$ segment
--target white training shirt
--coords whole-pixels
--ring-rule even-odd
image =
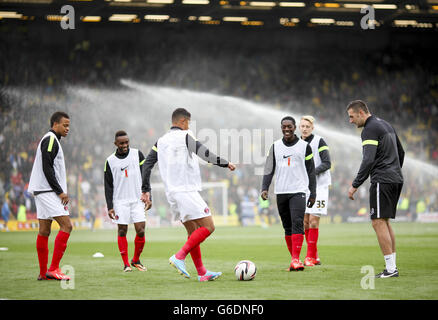
[[[281,139],[274,142],[274,151],[276,164],[275,173],[275,188],[274,190],[275,194],[307,193],[309,192],[308,186],[309,184],[309,180],[305,164],[306,152],[308,143],[300,139],[297,143],[289,147],[285,145]]]
[[[158,155],[158,164],[161,177],[165,186],[166,192],[182,192],[201,191],[201,177],[198,159],[196,155],[189,151],[186,142],[186,138],[187,134],[193,135],[190,130],[171,130],[160,138],[157,143]]]
[[[138,149],[130,148],[129,153],[124,159],[119,159],[113,154],[106,159],[111,171],[113,178],[113,204],[120,204],[136,202],[141,198],[142,179],[140,166],[139,153]]]
[[[51,149],[54,143],[58,144],[59,148],[58,152],[54,160],[54,166],[55,176],[64,193],[67,193],[67,182],[66,175],[65,160],[63,150],[61,145],[55,133],[50,131],[46,133],[40,141],[37,149],[35,158],[32,170],[28,188],[28,192],[32,193],[40,191],[49,191],[53,189],[49,184],[43,170],[43,164],[41,148],[41,143],[46,137],[50,136],[50,140],[48,148]]]

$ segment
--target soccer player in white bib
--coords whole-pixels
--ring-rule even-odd
[[[129,139],[128,135],[125,131],[121,130],[116,132],[114,145],[118,148],[113,154],[108,157],[105,163],[104,174],[104,183],[105,195],[108,211],[108,215],[118,226],[118,246],[124,265],[123,272],[128,272],[132,271],[128,257],[128,243],[126,237],[129,224],[134,224],[136,235],[134,242],[135,248],[133,257],[131,261],[131,265],[141,271],[147,271],[146,267],[140,262],[140,256],[143,250],[145,243],[145,206],[141,199],[142,172],[141,168],[145,160],[144,156],[139,150],[129,147]]]
[[[151,205],[150,189],[150,176],[153,166],[158,162],[160,174],[164,184],[167,199],[175,218],[181,221],[188,233],[188,239],[182,248],[169,259],[169,263],[177,269],[179,273],[188,279],[191,275],[186,271],[185,260],[186,256],[190,253],[198,274],[198,281],[209,281],[217,279],[222,273],[207,270],[202,261],[200,245],[215,229],[214,223],[208,206],[199,193],[201,189],[201,175],[197,156],[208,162],[235,171],[235,165],[219,157],[211,152],[203,145],[193,137],[193,133],[189,129],[191,115],[185,108],[177,108],[172,115],[172,126],[169,132],[162,136],[153,147],[146,159],[143,178],[142,199],[145,203]]]
[[[70,119],[67,113],[58,111],[53,114],[50,120],[51,130],[44,135],[38,145],[29,183],[28,190],[34,197],[39,225],[39,229],[36,244],[40,270],[38,280],[48,280],[52,279],[61,280],[70,280],[70,277],[62,273],[59,267],[60,261],[63,257],[72,228],[72,224],[70,220],[68,208],[69,198],[67,194],[67,183],[64,153],[60,143],[61,137],[66,137],[69,132]],[[48,255],[48,238],[51,232],[51,227],[53,219],[59,224],[60,228],[55,240],[53,256],[50,268],[47,271]]]
[[[312,133],[314,129],[315,118],[310,115],[306,115],[301,118],[299,126],[301,133],[301,138],[311,145],[315,167],[317,190],[316,188],[317,197],[315,201],[315,205],[311,208],[306,208],[306,213],[304,219],[305,236],[307,243],[307,254],[303,264],[306,266],[312,266],[321,264],[317,251],[317,244],[319,232],[319,227],[320,217],[323,215],[327,215],[327,209],[329,202],[329,185],[331,185],[331,177],[330,173],[331,163],[329,151],[329,147],[321,136]]]
[[[264,200],[268,199],[268,190],[275,174],[275,189],[274,191],[277,196],[277,206],[285,233],[285,240],[292,259],[288,271],[299,271],[304,270],[304,266],[300,260],[300,254],[304,237],[304,223],[303,223],[306,207],[310,208],[314,205],[316,194],[316,181],[312,150],[309,144],[295,136],[296,124],[294,117],[287,116],[282,119],[281,123],[281,127],[283,134],[283,138],[275,141],[269,151],[265,166],[263,179],[261,196]],[[308,200],[306,202],[306,194],[310,192]]]

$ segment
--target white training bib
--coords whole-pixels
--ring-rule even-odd
[[[286,146],[281,139],[274,142],[274,152],[276,164],[275,173],[275,194],[306,193],[308,192],[309,179],[307,173],[305,163],[307,143],[300,139],[299,139],[297,143],[290,147]]]
[[[137,202],[141,197],[141,193],[142,181],[139,157],[139,150],[130,147],[129,154],[123,159],[118,159],[114,153],[106,159],[111,170],[113,178],[113,201],[114,205],[125,203]]]
[[[174,130],[176,129],[170,131],[158,140],[157,147],[159,171],[167,192],[182,192],[201,191],[201,178],[199,164],[197,156],[189,151],[186,144],[186,135],[192,133],[188,130]]]
[[[58,152],[54,160],[54,165],[55,176],[64,193],[67,193],[67,184],[65,162],[63,150],[61,144],[56,136],[57,135],[50,131],[45,134],[41,140],[38,145],[30,179],[28,188],[28,192],[32,193],[39,191],[48,191],[52,190],[43,171],[43,165],[41,148],[41,144],[44,139],[49,136],[50,140],[48,148],[49,152],[55,143],[57,143],[59,147]]]

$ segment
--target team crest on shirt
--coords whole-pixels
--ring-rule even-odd
[[[117,215],[115,215],[115,220],[118,220],[119,218],[119,216]]]
[[[207,215],[210,211],[208,207],[207,206],[204,210],[204,211]]]

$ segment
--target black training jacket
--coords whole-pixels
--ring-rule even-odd
[[[358,173],[352,184],[353,187],[357,188],[364,183],[369,176],[371,176],[371,183],[403,183],[403,177],[401,169],[403,165],[405,153],[398,137],[393,127],[386,121],[372,115],[366,121],[361,135],[363,150],[363,159]]]

